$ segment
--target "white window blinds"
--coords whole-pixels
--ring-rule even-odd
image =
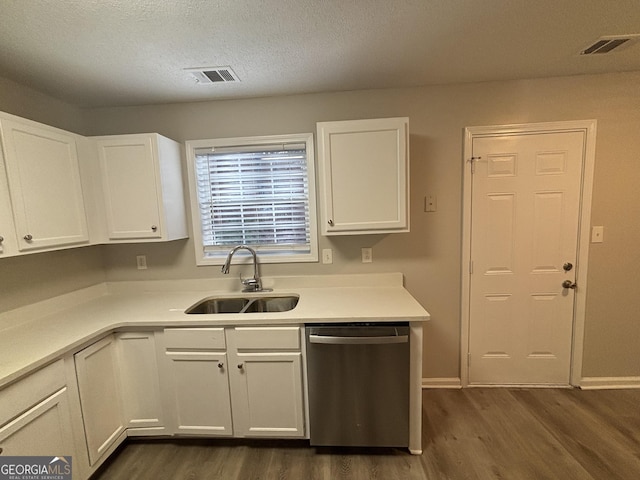
[[[219,251],[222,246],[226,252],[230,246],[241,244],[253,246],[261,251],[308,252],[310,248],[309,194],[306,143],[281,143],[261,145],[243,145],[236,147],[199,148],[195,150],[195,167],[202,234],[202,242],[205,252]]]

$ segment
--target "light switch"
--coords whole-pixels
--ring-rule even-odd
[[[604,227],[602,226],[593,226],[592,228],[591,241],[593,243],[602,243],[604,240]]]
[[[332,264],[333,260],[332,259],[332,249],[323,249],[322,252],[322,263],[325,264]]]

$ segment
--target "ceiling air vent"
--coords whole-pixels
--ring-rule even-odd
[[[207,67],[186,69],[191,75],[195,79],[196,83],[207,85],[207,84],[220,83],[239,82],[240,80],[231,67],[226,66],[224,67]]]
[[[634,43],[638,40],[639,34],[634,34],[632,35],[608,36],[600,38],[592,44],[583,49],[580,53],[580,55],[591,55],[604,54],[627,47]]]

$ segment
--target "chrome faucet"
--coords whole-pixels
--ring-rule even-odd
[[[258,266],[257,255],[254,249],[245,245],[239,245],[231,249],[221,270],[223,274],[228,274],[233,256],[239,249],[244,249],[250,252],[253,257],[254,273],[252,278],[244,279],[240,275],[241,283],[244,285],[243,292],[252,292],[263,291],[261,282],[258,271]]]

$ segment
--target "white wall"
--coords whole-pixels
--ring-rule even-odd
[[[85,123],[80,109],[42,93],[7,79],[0,77],[0,111],[12,114],[77,133],[83,134],[85,130]]]
[[[410,116],[411,186],[411,232],[407,234],[321,238],[320,248],[334,248],[334,264],[264,265],[263,275],[353,273],[399,271],[405,274],[407,288],[433,315],[425,330],[424,377],[459,377],[462,161],[463,127],[470,126],[586,119],[597,118],[598,126],[592,224],[605,226],[605,243],[591,246],[590,256],[584,364],[584,376],[640,376],[640,283],[636,281],[640,258],[636,245],[640,243],[639,171],[640,135],[640,73],[619,74],[429,87],[348,92],[169,105],[92,109],[84,112],[89,134],[157,132],[181,142],[191,139],[304,132],[315,132],[316,121],[399,116]],[[178,241],[163,245],[110,246],[104,249],[107,279],[213,278],[221,275],[217,267],[196,267],[191,241]],[[438,212],[422,213],[423,196],[427,194],[438,195]],[[374,263],[360,264],[360,247],[373,247]],[[147,254],[149,270],[135,271],[135,254]]]
[[[101,247],[85,247],[83,248],[0,259],[0,312],[8,310],[66,293],[104,281],[105,277],[102,261]],[[9,113],[50,125],[83,134],[85,124],[81,110],[65,103],[11,81],[0,78],[0,110]]]
[[[425,333],[425,377],[457,377],[459,373],[459,334],[462,161],[462,131],[465,126],[597,118],[598,124],[592,224],[605,226],[605,243],[591,246],[583,376],[640,376],[640,288],[637,271],[640,266],[640,167],[640,73],[621,74],[325,94],[140,107],[82,110],[7,80],[0,79],[0,110],[80,133],[101,134],[155,131],[180,141],[199,138],[315,131],[316,121],[395,116],[410,116],[412,233],[391,235],[321,238],[321,248],[334,248],[334,264],[264,265],[264,275],[400,271],[405,274],[407,288],[433,315]],[[88,247],[0,260],[0,312],[110,279],[203,278],[220,276],[218,267],[195,267],[193,248],[188,240],[159,245]],[[424,194],[438,195],[438,212],[426,214],[421,211]],[[374,246],[374,263],[363,265],[359,260],[361,246]],[[135,270],[135,254],[148,254],[149,271]]]

